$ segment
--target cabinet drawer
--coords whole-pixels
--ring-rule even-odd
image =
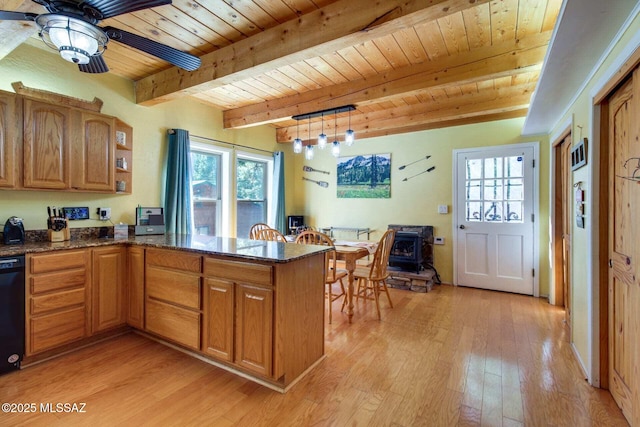
[[[166,270],[149,266],[146,272],[146,285],[147,295],[152,298],[159,299],[180,305],[198,310],[200,309],[200,277],[195,275]]]
[[[67,343],[80,339],[86,336],[86,319],[85,306],[49,315],[46,315],[30,319],[30,354],[36,353],[42,351]]]
[[[155,265],[167,268],[196,273],[201,273],[201,256],[189,253],[171,250],[147,249],[146,259],[147,265]]]
[[[35,295],[36,294],[80,286],[84,287],[87,277],[85,267],[55,273],[51,273],[30,277],[31,294]]]
[[[47,295],[35,296],[31,298],[31,304],[30,309],[31,315],[35,315],[50,311],[78,305],[84,306],[85,300],[85,288],[76,289],[48,294]]]
[[[34,255],[29,259],[30,267],[30,272],[34,274],[44,273],[54,271],[58,271],[81,267],[85,267],[88,263],[87,256],[87,252],[84,250],[75,250],[73,251],[63,251],[41,255]]]
[[[146,328],[147,330],[196,350],[200,350],[200,314],[192,311],[156,301],[151,300],[147,300],[146,309]]]
[[[207,276],[226,279],[239,282],[249,282],[253,284],[268,285],[272,285],[272,266],[266,265],[235,261],[226,260],[214,258],[204,258],[204,274]]]

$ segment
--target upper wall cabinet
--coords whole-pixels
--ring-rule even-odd
[[[115,137],[115,119],[104,115],[81,111],[76,111],[80,124],[73,127],[72,152],[72,188],[80,190],[101,191],[114,191],[114,157],[115,153],[113,141]]]
[[[24,188],[45,189],[68,189],[70,181],[70,158],[71,118],[72,110],[66,107],[24,98],[24,122],[23,149],[24,161],[23,184]]]
[[[98,109],[81,108],[76,101],[65,102],[66,98],[56,95],[52,99],[0,91],[0,189],[53,190],[131,194],[132,189],[133,143],[133,128],[114,117],[101,114]]]
[[[5,188],[14,188],[17,184],[18,167],[17,154],[19,138],[21,134],[22,112],[19,103],[18,97],[12,93],[0,91],[0,187]]]

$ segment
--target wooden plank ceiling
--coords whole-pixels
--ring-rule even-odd
[[[313,142],[322,128],[332,141],[335,133],[339,141],[350,123],[357,139],[507,118],[525,116],[537,81],[562,0],[199,0],[174,0],[172,4],[119,16],[100,23],[139,34],[201,57],[203,65],[195,72],[186,72],[146,54],[112,41],[104,55],[111,72],[136,81],[136,100],[143,105],[151,105],[187,95],[224,110],[224,128],[238,128],[266,124],[276,127],[278,142],[288,143],[299,134],[301,139]],[[296,122],[291,116],[350,104],[356,107],[355,111],[334,116]],[[4,10],[33,10],[32,1],[1,1]],[[15,45],[26,37],[13,28]],[[0,21],[0,33],[9,23]]]

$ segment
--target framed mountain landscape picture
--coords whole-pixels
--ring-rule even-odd
[[[390,198],[391,180],[391,153],[380,154],[360,155],[348,157],[339,157],[337,165],[337,198]]]

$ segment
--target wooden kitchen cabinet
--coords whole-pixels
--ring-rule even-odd
[[[18,149],[21,137],[22,113],[20,100],[15,94],[8,92],[0,91],[0,188],[14,188],[18,185],[19,163]]]
[[[92,249],[92,333],[95,333],[120,326],[125,325],[125,288],[126,266],[126,248],[119,245]]]
[[[230,281],[209,278],[205,278],[204,312],[205,316],[203,324],[203,340],[202,351],[218,359],[229,362],[234,362],[234,317],[235,295],[234,297],[235,284]]]
[[[173,341],[195,350],[200,350],[201,296],[201,255],[171,250],[149,249],[146,251],[145,282],[145,330]]]
[[[72,177],[71,188],[78,190],[113,192],[115,188],[114,178],[115,174],[115,118],[87,111],[75,110],[74,115],[75,120],[72,129]]]
[[[241,283],[237,285],[236,314],[236,352],[235,363],[245,368],[265,376],[272,376],[272,353],[273,290],[268,288],[258,287]]]
[[[127,299],[127,324],[138,329],[144,329],[144,307],[145,253],[144,248],[138,247],[128,247],[127,272]]]
[[[210,257],[204,259],[204,273],[206,288],[204,315],[203,351],[219,359],[233,363],[243,368],[264,376],[272,376],[273,335],[273,310],[272,265],[267,265]]]
[[[34,189],[55,189],[62,190],[70,188],[70,163],[72,110],[67,107],[24,98],[23,103],[23,187]]]
[[[90,279],[90,249],[82,249],[27,255],[26,284],[26,344],[25,355],[30,356],[87,337],[90,333],[89,313],[90,309]]]

